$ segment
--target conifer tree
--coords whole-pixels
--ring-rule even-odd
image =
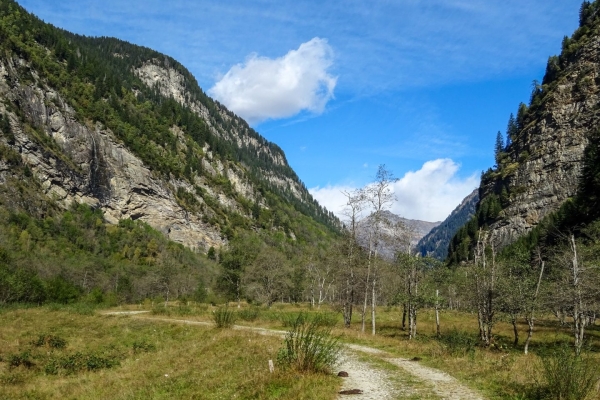
[[[495,153],[494,151],[496,164],[499,167],[502,154],[504,152],[505,146],[503,137],[501,132],[499,130],[497,133],[495,145]]]
[[[516,138],[518,133],[518,128],[516,120],[513,114],[511,112],[507,126],[506,135],[506,143],[505,148],[508,148]]]

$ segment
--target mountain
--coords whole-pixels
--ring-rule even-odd
[[[452,238],[456,233],[475,213],[477,201],[479,200],[478,189],[475,189],[472,193],[467,196],[451,213],[442,223],[436,226],[419,240],[416,246],[417,251],[423,256],[429,256],[441,260],[447,259],[448,251],[448,247]]]
[[[378,253],[383,257],[389,259],[393,259],[395,252],[399,250],[397,244],[392,243],[391,237],[400,238],[400,242],[401,251],[407,251],[407,244],[410,244],[410,248],[414,249],[418,242],[433,229],[438,226],[441,222],[431,222],[416,220],[406,219],[386,210],[381,212],[381,229],[382,233]],[[357,239],[360,245],[364,248],[368,248],[369,244],[369,238],[375,221],[373,215],[370,215],[358,222]]]
[[[600,122],[600,82],[598,65],[600,65],[600,29],[599,2],[584,2],[580,11],[580,26],[571,37],[564,37],[560,56],[550,56],[542,82],[534,81],[529,104],[520,104],[516,117],[510,117],[506,134],[508,144],[503,143],[502,137],[497,138],[495,151],[496,165],[482,175],[476,214],[471,221],[458,231],[450,246],[450,261],[455,262],[471,258],[474,239],[480,227],[488,229],[499,247],[508,245],[530,232],[544,220],[554,214],[570,199],[574,198],[580,189],[584,155],[591,136],[595,133]]]
[[[282,150],[256,132],[244,121],[205,94],[189,71],[169,56],[113,38],[80,36],[46,24],[11,0],[0,0],[0,304],[23,302],[39,304],[48,301],[66,303],[79,300],[94,303],[138,302],[146,299],[193,298],[204,300],[210,295],[221,300],[241,294],[241,270],[256,260],[246,257],[242,265],[234,249],[243,248],[246,254],[274,254],[287,265],[295,266],[294,259],[315,249],[327,248],[342,227],[338,219],[318,204],[290,167]],[[291,289],[283,284],[284,290],[301,292],[300,282]]]
[[[91,38],[69,33],[42,22],[10,0],[1,0],[0,5],[0,49],[0,113],[6,122],[7,131],[2,131],[2,144],[8,151],[16,153],[41,187],[42,194],[64,209],[73,202],[84,203],[102,210],[106,221],[115,224],[124,219],[141,220],[167,235],[169,239],[202,252],[222,245],[238,231],[262,229],[279,230],[289,237],[307,240],[338,228],[338,220],[315,201],[289,165],[282,150],[258,134],[243,120],[204,94],[189,71],[169,56],[113,38]]]

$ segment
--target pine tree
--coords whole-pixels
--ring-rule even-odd
[[[521,132],[525,126],[525,118],[527,114],[528,110],[528,108],[526,104],[522,103],[520,103],[516,119],[517,129],[518,132]]]
[[[495,157],[496,165],[498,166],[500,165],[500,161],[504,152],[505,146],[503,136],[502,134],[499,130],[497,133],[495,145]]]
[[[579,26],[581,27],[585,25],[590,15],[592,10],[591,6],[591,2],[587,1],[583,1],[583,2],[580,7],[579,14]]]
[[[518,134],[518,128],[516,120],[513,114],[511,112],[507,126],[506,135],[506,146],[504,147],[508,148],[510,145],[516,138]]]

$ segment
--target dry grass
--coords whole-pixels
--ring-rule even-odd
[[[148,321],[142,318],[171,318],[211,322],[212,311],[217,308],[208,305],[186,304],[153,305],[149,303],[119,308],[134,310],[146,309],[153,312],[132,318],[83,315],[65,311],[49,311],[48,308],[6,311],[0,317],[4,322],[0,328],[0,398],[111,398],[124,399],[147,398],[257,398],[318,399],[335,398],[339,380],[329,375],[304,375],[298,380],[296,374],[280,372],[268,374],[268,359],[275,359],[282,339],[238,330],[223,330]],[[495,326],[495,347],[491,349],[452,343],[453,331],[461,340],[470,335],[476,343],[477,323],[474,315],[449,311],[441,313],[442,340],[436,339],[433,312],[422,311],[419,315],[417,340],[409,341],[405,332],[401,330],[401,309],[395,307],[378,309],[378,334],[361,333],[359,315],[355,313],[351,329],[343,329],[340,316],[327,307],[312,309],[307,305],[275,305],[270,309],[263,308],[255,309],[243,303],[241,310],[254,310],[247,320],[238,319],[238,324],[284,330],[290,318],[300,312],[325,313],[328,319],[334,318],[338,321],[333,331],[343,341],[379,348],[399,357],[420,357],[423,364],[446,371],[466,385],[472,387],[491,399],[536,399],[535,387],[542,379],[539,354],[571,339],[569,327],[560,327],[551,316],[539,318],[528,357],[521,353],[527,326],[521,324],[521,346],[512,348],[512,326],[504,321]],[[9,370],[7,361],[9,356],[25,350],[42,333],[55,334],[67,340],[66,352],[109,349],[121,355],[119,366],[94,372],[82,372],[75,374],[44,375],[35,369],[29,370],[23,365]],[[592,357],[597,359],[599,328],[592,327],[588,331],[592,341]],[[153,344],[154,350],[134,354],[132,348],[134,341]],[[230,309],[237,311],[237,304],[230,304]]]
[[[282,339],[242,331],[224,330],[119,317],[95,315],[82,315],[68,311],[49,311],[47,307],[33,309],[4,311],[0,316],[3,322],[0,328],[0,399],[62,399],[66,398],[89,399],[105,398],[116,399],[159,399],[163,398],[216,399],[334,399],[340,383],[340,378],[322,374],[305,374],[301,376],[281,371],[269,374],[268,359],[275,359]],[[100,354],[119,362],[115,366],[94,371],[83,370],[73,371],[59,369],[57,374],[48,374],[44,368],[50,360],[77,354]],[[51,334],[65,339],[68,345],[63,349],[37,347],[32,344],[42,334]],[[9,366],[12,356],[28,352],[33,365]]]
[[[401,309],[397,307],[382,307],[378,309],[377,320],[377,336],[370,335],[370,320],[367,320],[367,333],[360,333],[360,316],[355,312],[351,329],[343,329],[341,316],[324,305],[321,309],[311,308],[307,305],[284,305],[278,304],[270,309],[260,308],[258,317],[251,321],[238,320],[239,324],[277,329],[284,329],[286,320],[291,316],[301,312],[318,313],[327,313],[328,317],[335,314],[338,322],[333,333],[340,336],[343,341],[375,347],[400,357],[419,357],[425,365],[445,371],[458,379],[464,384],[478,390],[490,399],[533,399],[537,397],[536,389],[542,381],[540,358],[537,354],[542,354],[550,348],[572,340],[568,325],[561,327],[553,316],[540,317],[537,322],[528,357],[522,353],[522,345],[525,339],[527,326],[523,323],[519,326],[520,334],[520,345],[514,349],[512,345],[513,336],[512,325],[500,320],[494,328],[494,346],[488,350],[477,345],[477,323],[475,315],[452,311],[441,312],[441,332],[444,340],[438,340],[435,336],[435,322],[433,312],[425,310],[419,313],[417,340],[408,341],[406,332],[401,330]],[[598,356],[600,331],[597,326],[588,329],[588,336],[591,340],[592,356],[600,361]],[[462,347],[461,343],[452,345],[452,333],[471,339],[474,345]],[[210,309],[191,313],[185,318],[208,321]],[[169,308],[172,316],[178,316],[177,305]],[[248,305],[242,304],[242,309],[250,309]]]

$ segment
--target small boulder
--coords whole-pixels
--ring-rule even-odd
[[[353,395],[362,394],[363,392],[362,390],[358,389],[352,389],[348,390],[343,390],[339,392],[339,394],[346,395]]]
[[[349,376],[347,372],[345,371],[340,371],[337,375],[337,376],[342,377],[347,377]]]

